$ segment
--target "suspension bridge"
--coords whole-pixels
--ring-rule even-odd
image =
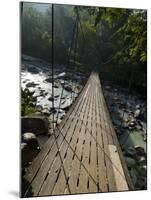
[[[123,191],[134,190],[134,188],[125,162],[114,128],[112,122],[104,97],[98,72],[93,70],[81,92],[73,104],[60,124],[57,124],[48,140],[32,163],[27,169],[25,174],[23,177],[25,183],[24,188],[23,197],[38,196],[47,196],[51,195],[72,194],[106,192]],[[53,63],[52,61],[52,87],[53,89]],[[80,20],[79,15],[77,15],[77,19],[75,25],[78,24],[78,20]],[[71,43],[71,48],[74,40],[78,40],[74,36]],[[52,13],[52,22],[53,20],[53,11]],[[62,98],[63,90],[60,98]],[[74,33],[79,32],[74,30]],[[76,43],[74,47],[76,50]],[[52,50],[52,57],[54,56]],[[52,89],[52,96],[54,94]]]
[[[96,192],[101,192],[122,191],[133,190],[133,186],[118,142],[105,101],[101,87],[100,81],[97,72],[92,72],[85,86],[76,100],[59,126],[57,126],[54,132],[43,147],[38,155],[34,160],[32,164],[28,169],[24,177],[28,184],[26,189],[25,196],[42,196],[64,194],[89,193]]]

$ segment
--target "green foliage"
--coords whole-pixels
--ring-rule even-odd
[[[21,89],[21,114],[22,116],[31,115],[35,113],[37,111],[36,106],[36,97],[33,97],[34,92],[30,92],[27,88],[23,89],[25,90]]]
[[[45,11],[47,12],[40,12],[36,9],[32,7],[27,7],[25,6],[23,10],[22,25],[22,52],[29,55],[36,57],[41,58],[50,62],[51,61],[52,39],[52,24],[51,20],[52,16],[51,10],[51,6]],[[74,20],[69,14],[69,13],[71,9],[67,9],[62,6],[55,6],[54,19],[55,19],[54,28],[54,50],[55,62],[60,63],[65,63],[67,59],[68,51],[72,35],[73,24]]]
[[[54,14],[54,61],[58,64],[68,64],[69,55],[73,33],[74,25],[77,15],[79,14],[84,36],[84,40],[80,25],[77,25],[79,29],[77,39],[77,47],[73,41],[70,60],[75,60],[83,66],[89,71],[95,67],[103,71],[107,65],[114,66],[120,66],[118,70],[125,71],[130,75],[130,70],[134,68],[134,66],[138,66],[136,70],[140,70],[140,76],[146,74],[147,56],[147,12],[144,10],[113,8],[101,8],[95,7],[75,6],[55,5]],[[51,26],[51,5],[46,12],[40,12],[34,8],[28,7],[24,7],[22,25],[22,52],[32,56],[38,57],[51,62],[52,33]],[[110,73],[114,71],[114,67],[110,67]],[[68,67],[74,67],[72,65]]]

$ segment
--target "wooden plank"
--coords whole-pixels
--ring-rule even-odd
[[[99,98],[98,95],[98,86],[96,89],[97,98],[96,99],[96,115],[97,129],[97,133],[96,138],[98,143],[97,147],[98,157],[98,172],[99,184],[99,188],[102,190],[100,191],[99,192],[103,191],[101,192],[107,192],[108,190],[107,174],[107,170],[105,164],[105,159],[103,143],[103,139],[102,132],[100,124],[101,124],[101,120],[99,114],[99,105],[97,99]]]
[[[109,149],[111,158],[111,161],[114,163],[116,163],[116,167],[115,164],[113,167],[114,175],[116,183],[117,191],[124,191],[129,190],[128,187],[125,176],[123,170],[119,156],[117,149],[115,145],[109,145]]]
[[[102,131],[103,141],[105,156],[105,163],[107,171],[107,178],[109,191],[116,191],[116,185],[114,177],[113,167],[110,159],[109,147],[108,146],[109,142],[108,137],[107,131],[108,133],[108,129],[106,129],[107,125],[107,121],[105,121],[106,119],[104,115],[104,111],[103,107],[104,105],[102,101],[102,95],[100,85],[99,86],[99,91],[98,104],[100,104],[99,108],[100,112],[99,112],[101,116],[100,115],[101,120],[102,124],[101,122],[101,127]]]
[[[90,142],[91,142],[90,159],[89,166],[90,164],[90,173],[94,180],[95,180],[95,184],[94,181],[93,182],[91,178],[89,181],[89,192],[96,192],[98,191],[98,187],[97,172],[97,162],[96,145],[96,140],[93,138],[96,138],[96,129],[95,112],[95,99],[96,93],[94,92],[96,92],[94,83],[92,83],[93,98],[92,99],[92,105],[91,122],[91,127],[90,131],[92,135],[90,138],[91,139]],[[93,78],[94,80],[94,77]]]

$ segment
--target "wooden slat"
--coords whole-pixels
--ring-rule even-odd
[[[50,172],[49,174],[43,185],[39,194],[40,195],[47,195],[47,193],[51,193],[51,192],[53,188],[53,186],[55,183],[53,178],[53,182],[52,182],[53,172],[53,170],[51,174]],[[70,128],[68,129],[64,127],[61,131],[62,132],[63,130],[63,134],[65,132],[67,132],[66,136],[66,140],[69,142],[72,136],[73,136],[73,132],[76,125],[78,119],[76,118],[75,117],[73,121],[72,122],[72,118],[69,117],[68,123],[69,125],[68,127],[67,125],[65,126]],[[51,189],[49,186],[49,182],[51,182],[53,183]],[[84,104],[85,106],[84,101],[81,97],[81,99],[83,102],[84,103],[82,104],[82,101],[81,104],[80,103],[81,108],[82,106]],[[65,141],[64,139],[63,144],[65,143],[67,145],[66,141]],[[60,152],[61,154],[62,149],[61,147]],[[58,175],[58,174],[56,174],[56,172],[54,177]],[[61,171],[56,171],[59,173]],[[56,161],[56,165],[58,164]],[[77,110],[74,111],[77,112]],[[77,108],[79,108],[78,106]],[[61,136],[61,133],[60,134]],[[50,156],[51,158],[51,155]],[[55,166],[55,163],[54,164]]]
[[[72,147],[72,151],[70,147],[69,148],[73,155],[72,154],[71,158],[67,158],[69,157],[67,156],[65,161],[66,165],[65,169],[67,173],[68,178],[69,178],[70,170],[72,166],[73,156],[74,155],[73,150],[75,150],[75,147],[77,142],[79,138],[79,134],[74,134],[75,137],[72,138],[72,141],[70,141],[70,146]],[[54,192],[54,194],[56,190],[61,189],[62,193],[63,193],[63,192],[67,186],[65,185],[66,184],[62,185],[62,179],[63,173],[62,176],[59,176],[59,179],[55,187]],[[77,133],[77,128],[78,130],[80,126],[81,128],[81,122],[79,119],[77,125],[75,128],[74,133]],[[86,105],[87,101],[85,101],[84,106],[83,105],[82,109],[85,109],[87,104]],[[82,110],[84,111],[80,113],[79,117],[82,117],[85,110]],[[61,186],[59,185],[60,183],[61,185]]]

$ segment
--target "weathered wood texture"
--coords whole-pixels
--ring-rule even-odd
[[[42,196],[53,195],[68,194],[100,192],[121,191],[133,190],[133,186],[118,142],[104,98],[98,74],[94,71],[90,76],[88,81],[75,103],[74,103],[64,119],[53,134],[49,139],[31,165],[28,169],[24,177],[27,183],[26,192],[23,196]]]

